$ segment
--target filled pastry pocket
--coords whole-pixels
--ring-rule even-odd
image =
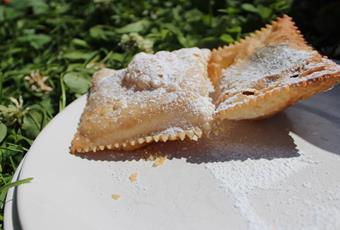
[[[207,63],[211,52],[206,49],[191,48],[170,52],[162,51],[155,54],[140,53],[136,55],[126,69],[118,70],[104,69],[96,73],[92,81],[92,87],[88,97],[88,101],[80,120],[79,128],[72,142],[71,153],[79,153],[108,149],[120,149],[129,150],[138,148],[152,142],[190,139],[197,140],[201,137],[203,130],[213,118],[215,108],[209,95],[213,89],[207,73]]]

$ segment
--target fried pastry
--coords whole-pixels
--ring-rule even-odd
[[[72,142],[71,153],[80,153],[108,149],[121,149],[128,150],[138,148],[148,143],[161,141],[190,139],[195,141],[202,136],[202,128],[212,120],[215,108],[208,94],[214,89],[207,75],[207,63],[211,52],[206,49],[190,48],[170,52],[162,51],[155,54],[138,53],[125,70],[102,69],[94,75],[91,88],[86,107],[81,117],[77,132]]]
[[[209,75],[216,89],[214,101],[216,105],[216,117],[222,119],[238,120],[247,119],[255,119],[264,118],[275,114],[298,101],[309,97],[315,94],[332,88],[340,79],[340,67],[326,57],[324,57],[307,45],[303,37],[295,25],[291,18],[285,15],[265,27],[233,45],[217,49],[212,51],[211,58],[208,65]]]

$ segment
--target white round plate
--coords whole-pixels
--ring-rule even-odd
[[[34,177],[33,182],[18,187],[18,203],[19,217],[24,229],[30,230],[61,229],[173,229],[340,229],[340,87],[301,103],[270,119],[250,122],[229,122],[224,124],[226,131],[218,136],[196,142],[155,144],[140,152],[110,153],[98,153],[81,157],[69,154],[69,147],[86,101],[85,96],[75,101],[49,123],[36,140],[27,155],[19,178]],[[142,160],[140,156],[157,153],[167,155],[169,159],[162,164],[156,164],[152,161]],[[131,182],[128,177],[134,173],[138,174],[136,182]]]
[[[5,203],[4,212],[4,230],[21,230],[21,226],[18,218],[17,205],[17,187],[13,187],[8,190]],[[22,160],[18,166],[12,178],[12,182],[18,181],[19,176],[24,159],[22,159]]]

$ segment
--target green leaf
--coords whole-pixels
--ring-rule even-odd
[[[234,39],[228,34],[222,34],[220,37],[221,40],[229,44],[234,42]]]
[[[48,6],[44,0],[33,0],[35,1],[31,1],[31,3],[33,10],[34,14],[39,15],[37,14],[42,14],[47,12],[49,8]]]
[[[4,21],[5,17],[5,7],[0,5],[0,22],[3,21]]]
[[[272,9],[269,8],[261,5],[259,5],[258,8],[258,13],[261,17],[261,18],[265,20],[270,18],[270,17],[272,13]]]
[[[229,33],[240,33],[242,30],[243,29],[239,26],[234,26],[230,28],[227,28],[226,32],[227,31]]]
[[[115,33],[113,28],[107,26],[101,25],[96,25],[90,29],[89,33],[92,38],[96,40],[108,40],[113,37],[114,37]]]
[[[24,131],[26,136],[27,136],[33,139],[34,138],[38,135],[42,128],[43,124],[43,116],[41,112],[34,110],[32,110],[24,117],[23,122],[22,128]]]
[[[120,28],[116,29],[116,32],[119,33],[123,34],[126,33],[130,33],[134,32],[136,33],[141,32],[146,30],[150,24],[151,23],[147,20],[143,20],[145,19],[132,23],[129,24]]]
[[[42,48],[44,46],[52,40],[51,37],[45,34],[29,34],[19,38],[18,41],[24,43],[29,43],[33,48],[38,49]]]
[[[0,143],[4,140],[7,134],[7,126],[1,122],[0,123]]]
[[[13,187],[24,184],[24,183],[28,183],[32,181],[34,179],[32,178],[27,178],[13,182],[7,184],[1,187],[0,190],[1,193],[6,192],[7,192],[7,190]]]
[[[176,35],[177,39],[182,46],[185,47],[189,47],[189,44],[187,40],[181,31],[177,27],[172,24],[164,24],[164,27],[168,29],[170,31]]]
[[[6,20],[10,20],[21,17],[23,16],[25,12],[24,12],[20,10],[18,10],[13,7],[14,8],[10,7],[7,6],[3,8],[4,19]],[[19,1],[14,1],[13,3],[16,2],[21,2]],[[12,2],[11,4],[12,6]]]
[[[80,51],[69,51],[65,53],[64,53],[63,57],[66,59],[73,60],[86,60],[92,57],[93,56],[93,52],[89,53],[87,53]]]
[[[10,188],[18,186],[26,183],[30,183],[31,182],[33,178],[27,178],[13,182],[8,183],[4,185],[0,188],[0,198],[1,206],[3,206],[4,202],[7,192]]]
[[[122,62],[124,60],[125,56],[126,55],[118,53],[114,53],[108,57],[110,58],[108,59],[113,59],[111,60]]]
[[[85,76],[84,75],[84,74],[77,72],[70,72],[66,74],[65,74],[63,78],[66,85],[69,89],[75,93],[82,94],[84,94],[89,89],[90,85],[90,79]]]
[[[290,8],[291,5],[293,1],[281,0],[276,0],[276,1],[271,7],[277,11],[284,11]]]
[[[249,3],[243,3],[241,6],[243,10],[254,13],[258,13],[258,9],[253,5]]]
[[[72,44],[78,47],[88,48],[89,47],[88,43],[84,40],[76,38],[72,40]]]

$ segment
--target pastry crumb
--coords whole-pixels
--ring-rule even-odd
[[[138,173],[139,172],[136,172],[132,173],[129,177],[130,182],[133,183],[137,181]]]
[[[164,164],[167,158],[166,156],[160,156],[158,157],[154,160],[153,167],[158,167]]]
[[[120,199],[120,195],[118,194],[113,194],[111,195],[112,199],[112,200],[116,200]]]

